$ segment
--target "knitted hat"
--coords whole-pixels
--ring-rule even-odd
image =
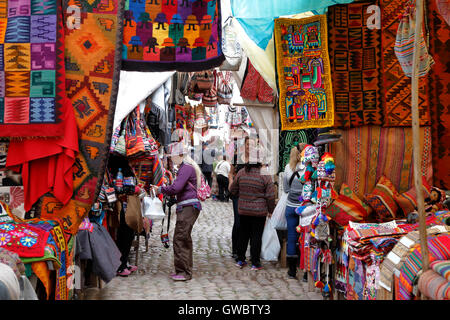
[[[318,149],[314,146],[309,145],[307,146],[306,146],[303,152],[303,156],[301,161],[303,165],[307,165],[310,162],[313,167],[317,167],[317,165],[319,161],[319,154]]]
[[[341,138],[341,134],[336,133],[332,128],[328,127],[329,128],[322,128],[318,129],[318,135],[315,141],[314,140],[314,145],[317,146],[322,145],[327,143],[336,142],[340,140]]]

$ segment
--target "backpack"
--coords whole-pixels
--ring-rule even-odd
[[[203,202],[204,201],[211,196],[211,189],[203,175],[201,175],[201,184],[199,188],[196,188],[192,183],[188,182],[188,184],[192,187],[197,190],[197,198],[201,201]]]

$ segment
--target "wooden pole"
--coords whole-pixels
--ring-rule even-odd
[[[420,132],[418,103],[419,85],[418,87],[419,77],[418,72],[419,67],[420,47],[419,38],[422,33],[423,11],[423,0],[416,0],[416,19],[414,43],[412,79],[411,85],[412,103],[411,109],[412,115],[413,150],[414,164],[414,178],[417,197],[419,221],[419,232],[422,257],[423,271],[429,270],[429,255],[427,239],[426,220],[424,205],[424,200],[422,183],[421,164]]]

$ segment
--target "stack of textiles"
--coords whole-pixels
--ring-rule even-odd
[[[378,287],[377,283],[380,275],[380,266],[386,256],[396,244],[401,236],[406,233],[400,228],[399,228],[395,221],[384,223],[358,223],[350,222],[349,226],[345,227],[341,240],[341,244],[336,253],[337,271],[335,279],[335,285],[337,290],[344,293],[347,300],[375,300]]]
[[[450,300],[450,260],[436,260],[430,264],[430,270],[428,270],[421,275],[419,279],[418,284],[419,291],[423,293],[427,297],[433,300]]]

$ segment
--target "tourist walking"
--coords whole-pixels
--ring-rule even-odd
[[[230,163],[226,160],[226,156],[224,155],[223,154],[223,159],[217,163],[217,164],[215,168],[215,172],[219,189],[219,201],[224,202],[228,202],[229,200],[229,191],[228,193],[229,180],[228,176],[231,169],[231,167]]]

